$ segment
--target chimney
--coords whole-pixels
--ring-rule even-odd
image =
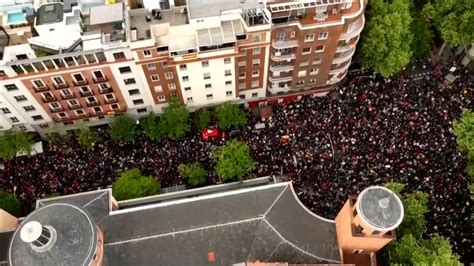
[[[48,250],[55,244],[56,240],[56,230],[50,226],[42,226],[39,222],[35,221],[31,221],[26,224],[22,227],[20,234],[21,239],[26,243],[30,243],[32,249],[38,252],[43,252]]]

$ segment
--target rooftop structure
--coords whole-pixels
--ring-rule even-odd
[[[188,0],[189,15],[190,19],[197,19],[204,18],[221,16],[225,11],[236,10],[250,10],[258,8],[265,8],[264,0],[216,0],[212,1],[194,0]]]
[[[47,4],[40,6],[37,10],[36,17],[36,21],[35,25],[37,26],[52,23],[58,23],[62,21],[63,21],[64,13],[64,5],[61,3],[50,3],[52,4]]]

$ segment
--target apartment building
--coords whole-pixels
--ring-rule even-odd
[[[289,93],[327,93],[346,73],[364,24],[364,1],[336,0],[329,1],[221,0],[189,0],[185,1],[169,0],[156,1],[140,0],[105,1],[101,0],[73,0],[60,2],[49,0],[8,0],[0,4],[0,130],[18,129],[45,133],[51,131],[65,131],[76,128],[79,124],[96,125],[108,122],[111,117],[127,113],[137,118],[152,112],[160,114],[173,97],[177,97],[192,110],[220,104],[227,101],[267,104],[267,97],[283,97]]]

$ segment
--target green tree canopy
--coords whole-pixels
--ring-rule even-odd
[[[32,147],[34,143],[33,136],[29,133],[21,131],[16,132],[10,131],[6,131],[0,137],[0,157],[7,159],[11,159],[15,157],[18,152],[24,152],[29,155],[31,151]]]
[[[368,14],[367,22],[365,27],[367,32],[365,37],[362,41],[362,62],[364,66],[372,68],[383,76],[388,77],[404,68],[410,61],[412,56],[411,45],[413,37],[410,27],[412,20],[410,13],[410,5],[409,0],[395,0],[391,1],[377,0],[368,1],[371,8]]]
[[[236,179],[242,181],[243,177],[251,173],[255,168],[256,164],[251,156],[249,146],[245,143],[233,140],[225,146],[220,147],[213,151],[212,157],[217,161],[215,169],[219,177],[224,181],[231,181]]]
[[[200,185],[205,183],[206,181],[206,172],[205,170],[200,163],[196,162],[195,163],[189,164],[180,164],[178,168],[180,174],[187,178],[188,182],[189,183],[194,186]]]
[[[160,117],[160,120],[158,126],[160,134],[169,138],[173,140],[178,140],[185,137],[190,128],[188,122],[189,116],[189,112],[186,107],[180,104],[178,98],[173,98],[168,107],[166,107],[163,113]]]
[[[201,130],[207,128],[211,120],[211,116],[212,116],[211,112],[205,109],[200,109],[196,114],[193,121],[195,127],[199,130]]]
[[[128,115],[121,115],[123,116],[114,117],[110,123],[108,132],[112,139],[120,141],[130,142],[134,139],[136,132],[136,120],[130,116]]]
[[[474,17],[474,1],[470,0],[430,0],[425,6],[423,11],[433,23],[435,27],[439,30],[443,39],[449,44],[453,46],[457,46],[461,44],[474,43],[474,29],[473,25]]]
[[[97,139],[97,135],[88,127],[84,125],[81,125],[76,131],[76,137],[79,144],[83,147],[87,149],[89,149],[93,148]]]
[[[246,115],[244,111],[240,109],[238,105],[227,102],[227,103],[224,104],[218,107],[217,110],[216,116],[218,120],[219,126],[222,128],[229,128],[235,126],[242,126],[247,124],[247,119]]]
[[[160,193],[160,184],[151,176],[143,176],[138,168],[134,168],[123,172],[118,180],[113,183],[112,191],[114,197],[118,200],[124,200],[154,195]]]
[[[459,150],[467,155],[468,163],[466,171],[472,179],[474,176],[474,113],[470,110],[464,109],[461,120],[455,120],[453,125],[454,131],[454,135],[456,136],[457,144]]]
[[[20,203],[18,199],[13,195],[9,193],[7,193],[4,189],[0,188],[0,209],[2,209],[13,215],[18,217],[20,214]]]
[[[409,234],[403,236],[394,244],[391,255],[391,263],[398,265],[454,265],[462,265],[459,261],[459,256],[452,252],[451,245],[447,239],[438,235],[436,235],[430,239],[426,240],[415,238],[413,235]]]
[[[415,13],[411,26],[411,30],[413,33],[414,38],[413,38],[411,46],[411,50],[413,51],[413,57],[418,59],[419,58],[423,58],[427,56],[431,48],[432,44],[433,35],[430,29],[429,24],[425,19],[420,13]]]
[[[147,137],[153,140],[154,140],[158,139],[160,135],[159,131],[158,120],[154,114],[150,113],[147,117],[140,119],[140,126],[144,132]]]

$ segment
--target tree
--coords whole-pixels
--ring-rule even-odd
[[[92,149],[94,146],[97,138],[95,133],[88,127],[84,125],[81,125],[76,131],[76,137],[79,144],[83,147],[87,149]]]
[[[457,144],[459,150],[467,155],[468,163],[466,170],[471,179],[474,177],[474,113],[470,110],[464,109],[462,115],[461,120],[455,120],[453,125],[454,131],[454,135],[456,136]]]
[[[128,115],[121,115],[123,116],[114,117],[111,122],[109,126],[110,127],[108,132],[112,139],[120,141],[130,142],[134,139],[136,132],[136,123],[135,119]]]
[[[410,234],[405,235],[394,244],[391,254],[392,255],[391,260],[392,264],[403,265],[462,265],[459,261],[459,256],[453,253],[452,250],[451,245],[447,239],[438,235],[436,235],[428,240],[418,239]]]
[[[205,183],[206,181],[206,172],[205,170],[200,163],[196,162],[195,163],[189,164],[180,164],[178,168],[180,174],[187,178],[188,182],[189,183],[194,186],[200,185]]]
[[[0,209],[3,209],[9,213],[13,215],[18,217],[20,214],[20,203],[18,199],[13,195],[9,193],[7,193],[4,189],[0,188]]]
[[[143,176],[138,168],[134,168],[123,172],[118,180],[113,183],[112,191],[114,197],[118,200],[124,200],[154,195],[159,193],[160,189],[160,185],[153,177],[149,176]]]
[[[225,146],[220,147],[213,151],[212,156],[217,162],[215,169],[219,177],[224,181],[228,181],[233,180],[236,178],[242,182],[243,177],[251,173],[255,168],[256,164],[250,154],[250,149],[248,145],[242,142],[237,141],[233,140]]]
[[[182,138],[186,135],[190,128],[188,122],[189,116],[189,112],[186,107],[180,104],[178,98],[173,98],[168,107],[166,107],[163,113],[160,117],[160,120],[158,126],[160,134],[169,138],[173,140],[178,140]]]
[[[371,8],[369,12],[366,27],[366,36],[362,41],[362,54],[364,67],[368,67],[372,68],[383,76],[388,77],[404,68],[410,61],[412,56],[411,45],[413,37],[410,27],[412,19],[410,13],[410,5],[408,0],[394,0],[390,2],[382,0],[370,0]]]
[[[433,24],[441,34],[442,38],[449,44],[453,46],[457,46],[462,44],[466,44],[474,42],[474,28],[472,24],[474,20],[474,1],[470,0],[430,0],[425,6],[423,10],[424,14],[431,20]]]
[[[247,124],[247,118],[245,112],[240,109],[238,105],[227,102],[219,107],[217,109],[216,117],[217,117],[219,125],[222,128],[229,128],[235,126],[242,126]]]
[[[429,23],[425,19],[420,13],[415,13],[411,26],[411,30],[414,37],[411,45],[411,49],[413,53],[413,58],[423,58],[427,56],[431,48],[433,36],[432,32],[429,27]]]
[[[201,109],[203,110],[198,111],[195,116],[193,122],[194,122],[194,126],[199,130],[201,130],[207,128],[211,120],[211,112],[205,109]]]
[[[0,136],[0,157],[7,159],[11,159],[15,157],[18,152],[23,152],[29,155],[31,151],[34,141],[32,135],[28,133],[21,131],[17,132],[7,131],[4,134]]]
[[[15,139],[14,141],[17,152],[22,152],[26,153],[30,155],[32,149],[32,145],[34,144],[33,136],[30,134],[26,132],[22,131],[19,131],[15,133]]]
[[[154,140],[158,139],[160,134],[159,133],[158,121],[155,115],[151,113],[146,117],[141,119],[140,122],[140,126],[143,130],[146,135],[151,139]]]

